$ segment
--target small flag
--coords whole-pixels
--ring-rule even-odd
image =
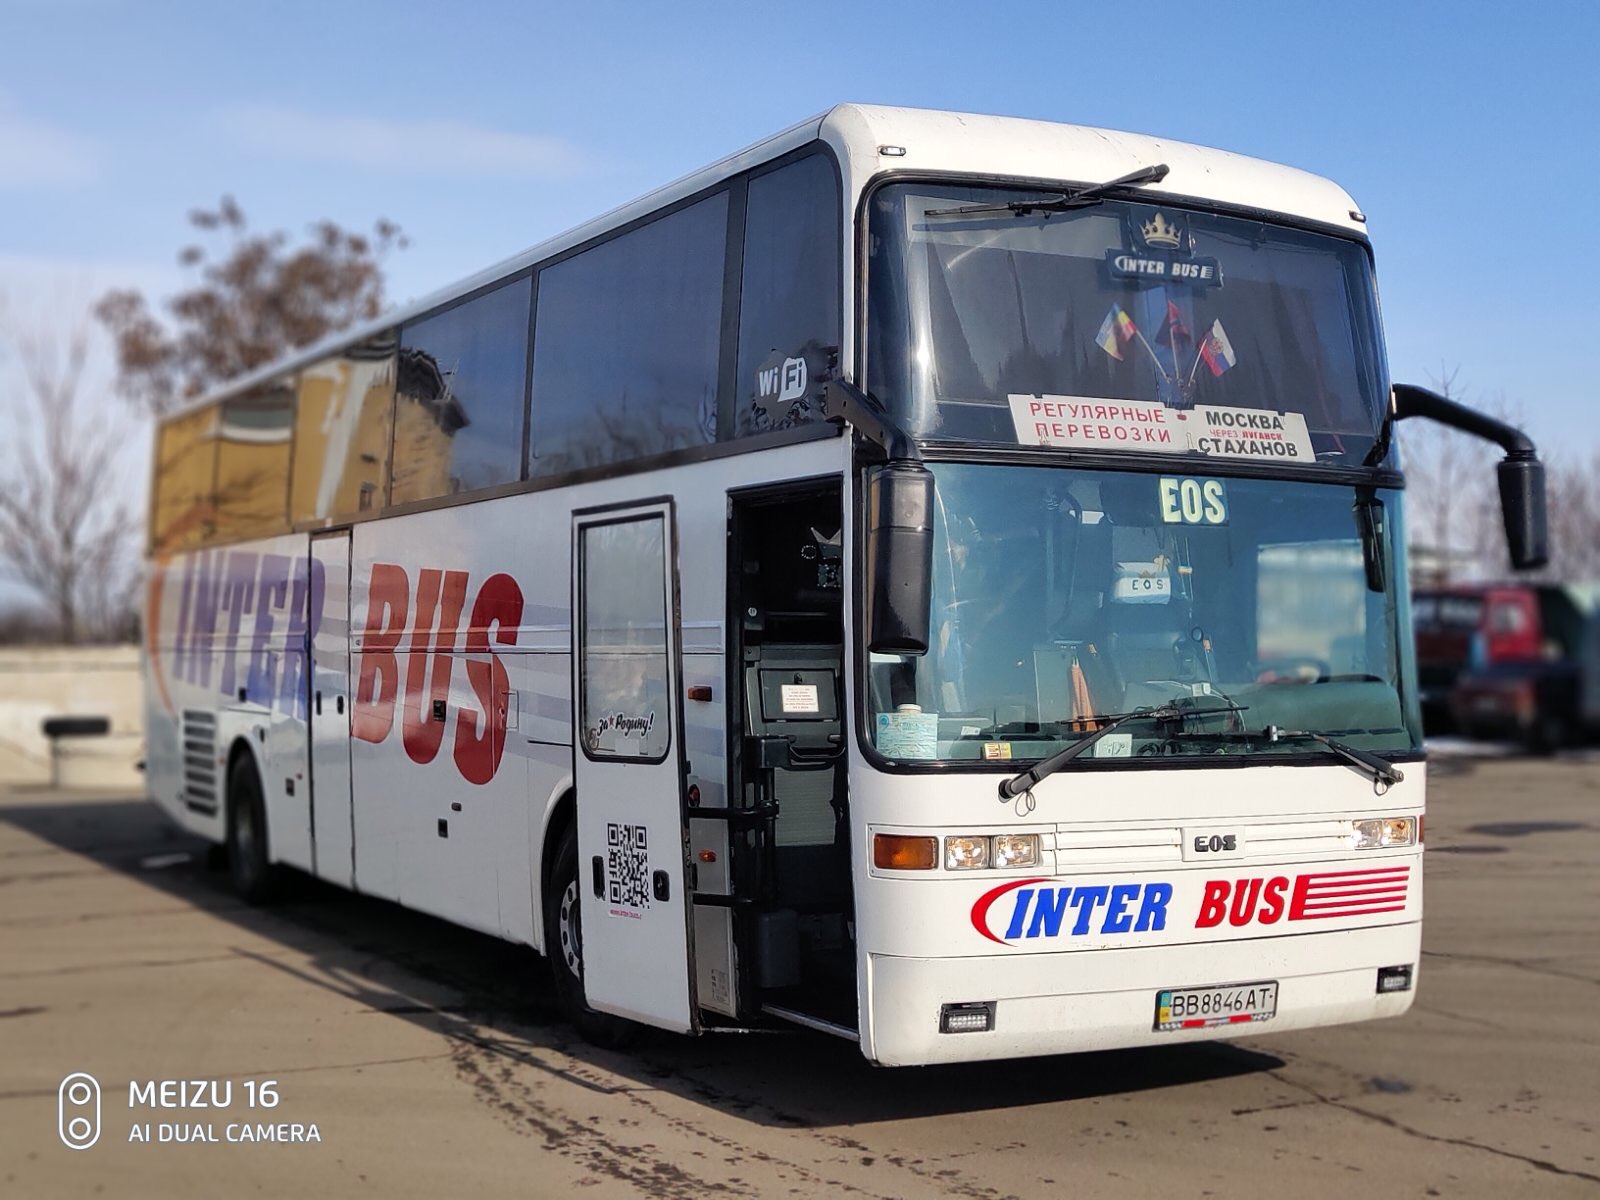
[[[1191,336],[1181,312],[1175,303],[1169,300],[1167,304],[1166,321],[1158,337],[1158,341],[1165,342],[1177,339],[1188,341]]]
[[[1137,334],[1137,327],[1125,311],[1118,305],[1112,305],[1094,340],[1109,354],[1120,361],[1122,357],[1120,346],[1132,340]]]
[[[1204,339],[1200,353],[1213,375],[1219,377],[1236,363],[1236,355],[1219,320],[1215,320],[1209,335]]]
[[[1120,310],[1114,306],[1107,315],[1095,338],[1096,343],[1107,353],[1121,362],[1122,356],[1119,345],[1116,318]]]

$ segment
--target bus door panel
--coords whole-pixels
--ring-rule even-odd
[[[353,886],[355,853],[352,808],[350,642],[350,533],[346,530],[314,537],[309,545],[312,559],[311,612],[321,617],[312,621],[309,721],[311,733],[311,795],[315,874],[343,887]]]
[[[590,1006],[675,1032],[695,1029],[696,1017],[690,982],[689,899],[685,891],[684,773],[681,698],[681,638],[673,503],[664,501],[574,515],[574,691],[577,719],[574,735],[579,884],[585,993]]]

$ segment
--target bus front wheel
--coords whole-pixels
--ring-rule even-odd
[[[277,872],[269,860],[264,798],[258,774],[248,754],[241,754],[234,761],[228,774],[226,843],[228,867],[234,891],[247,903],[260,904],[272,899],[276,889]]]
[[[551,877],[546,884],[544,902],[546,952],[551,965],[557,999],[564,1015],[589,1042],[609,1048],[621,1048],[634,1040],[639,1028],[634,1022],[592,1009],[586,1001],[583,978],[583,945],[576,831],[569,828],[563,835],[555,856]]]

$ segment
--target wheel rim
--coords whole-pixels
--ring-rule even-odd
[[[564,962],[574,978],[581,978],[581,931],[579,913],[579,901],[577,880],[569,881],[561,896],[558,914],[558,936]]]

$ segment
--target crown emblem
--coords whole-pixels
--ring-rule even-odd
[[[1161,213],[1157,211],[1152,220],[1141,225],[1142,238],[1148,245],[1174,249],[1180,248],[1182,240],[1182,232],[1179,226],[1168,222]]]

